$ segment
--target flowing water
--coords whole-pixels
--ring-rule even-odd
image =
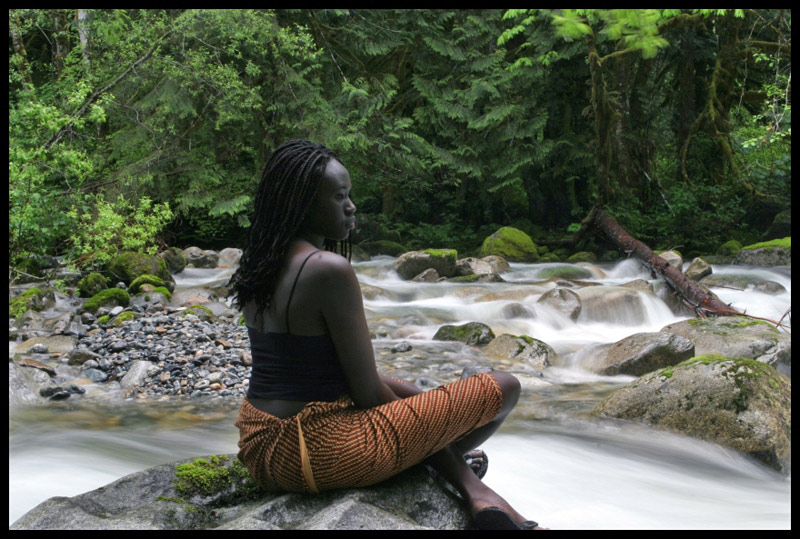
[[[661,300],[643,292],[611,313],[595,311],[582,314],[577,323],[535,301],[555,284],[542,283],[537,275],[554,264],[513,264],[506,283],[464,284],[441,283],[427,284],[402,281],[391,270],[392,258],[378,257],[372,261],[354,264],[361,283],[381,290],[364,301],[380,371],[402,377],[446,382],[457,378],[465,364],[491,363],[478,348],[430,340],[441,324],[479,321],[489,324],[495,333],[527,334],[550,344],[562,358],[560,365],[546,369],[542,380],[524,383],[519,405],[496,435],[483,445],[491,461],[485,481],[525,515],[555,529],[791,529],[791,480],[735,452],[716,445],[634,424],[594,418],[589,414],[600,399],[634,379],[629,376],[600,376],[581,369],[581,359],[596,345],[615,342],[634,333],[658,331],[664,325],[685,319],[674,315]],[[17,411],[9,415],[9,524],[50,496],[71,496],[94,489],[130,473],[183,458],[237,451],[236,403],[183,401],[171,403],[111,401],[87,406],[78,400]],[[791,305],[791,268],[714,266],[714,274],[740,273],[780,283],[787,291],[773,296],[752,290],[714,289],[724,301],[755,316],[779,320]],[[614,293],[618,286],[634,279],[650,279],[637,262],[631,260],[592,268],[592,281],[602,286],[580,288],[578,294]],[[178,288],[226,282],[231,270],[189,270],[176,279]],[[503,309],[516,302],[535,312],[534,317],[506,319]],[[411,351],[397,353],[390,350],[402,341],[411,344]]]

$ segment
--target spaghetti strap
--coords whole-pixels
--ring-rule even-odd
[[[291,334],[289,323],[289,310],[295,288],[297,284],[300,275],[305,265],[312,255],[313,255],[321,251],[319,250],[315,250],[307,256],[301,265],[299,270],[295,278],[286,307],[285,315],[286,329],[288,334]]]

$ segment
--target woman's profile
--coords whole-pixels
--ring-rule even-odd
[[[348,236],[355,225],[350,175],[333,150],[299,138],[282,144],[270,157],[262,175],[256,198],[252,224],[240,265],[231,282],[238,306],[243,311],[250,338],[253,362],[249,388],[235,425],[240,429],[239,457],[259,484],[270,490],[317,493],[326,490],[373,485],[423,461],[432,467],[459,491],[473,516],[476,527],[484,529],[534,529],[537,524],[524,518],[477,476],[464,455],[482,465],[481,452],[471,452],[496,431],[519,400],[520,383],[510,374],[495,371],[482,373],[424,392],[410,383],[379,374],[364,312],[360,288],[349,258]]]

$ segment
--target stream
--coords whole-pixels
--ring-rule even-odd
[[[526,334],[546,342],[561,356],[561,364],[547,368],[538,382],[524,384],[520,402],[496,435],[482,445],[490,460],[485,482],[510,502],[520,513],[552,529],[791,529],[791,479],[740,454],[717,445],[635,424],[593,417],[589,413],[602,398],[635,378],[630,376],[602,376],[580,369],[580,359],[592,346],[615,342],[634,333],[659,331],[663,326],[688,318],[675,316],[662,300],[641,291],[636,302],[616,312],[571,319],[536,302],[540,295],[556,285],[537,279],[542,270],[561,264],[513,264],[503,283],[415,283],[401,280],[390,268],[395,258],[379,257],[353,264],[361,284],[382,291],[363,300],[380,372],[412,379],[423,377],[439,384],[455,380],[466,363],[491,364],[478,347],[431,340],[440,325],[478,321],[488,324],[495,333]],[[9,524],[49,497],[78,495],[145,468],[186,458],[237,451],[238,432],[234,425],[239,403],[222,399],[185,399],[162,402],[114,399],[94,401],[77,399],[17,410],[9,414]],[[787,290],[774,296],[751,289],[714,288],[721,300],[752,315],[779,320],[791,305],[791,267],[713,266],[714,274],[735,273],[779,283]],[[592,278],[583,279],[612,289],[637,278],[656,283],[636,261],[591,265]],[[193,270],[176,275],[176,289],[226,282],[232,270]],[[536,313],[534,317],[505,318],[510,303],[518,303]],[[401,342],[411,345],[409,352],[391,352]],[[525,288],[534,293],[515,300],[515,292]]]

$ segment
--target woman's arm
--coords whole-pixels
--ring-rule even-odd
[[[357,407],[368,408],[396,400],[400,398],[377,372],[372,344],[364,313],[361,292],[354,270],[346,259],[333,253],[323,253],[325,256],[319,265],[315,265],[315,278],[319,278],[321,312],[331,336],[350,391],[350,395]]]

